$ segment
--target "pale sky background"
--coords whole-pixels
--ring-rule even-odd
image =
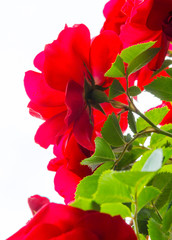
[[[34,118],[29,115],[27,107],[29,100],[25,92],[23,84],[23,79],[25,71],[32,69],[34,70],[33,63],[33,59],[38,53],[44,49],[45,44],[50,43],[57,38],[59,32],[63,29],[65,24],[71,26],[74,24],[85,23],[90,30],[92,37],[96,36],[99,32],[104,21],[102,10],[106,0],[89,0],[85,1],[77,0],[65,0],[61,1],[57,0],[8,0],[0,2],[0,114],[0,153],[1,157],[0,162],[0,240],[4,240],[22,227],[32,216],[27,204],[27,198],[32,195],[37,194],[48,197],[51,201],[62,203],[63,201],[54,190],[54,182],[53,184],[54,173],[47,171],[47,164],[50,159],[54,157],[50,147],[47,151],[34,143],[34,135],[41,121]],[[147,95],[143,94],[138,100],[140,108],[143,111],[152,107],[157,103],[155,99],[150,99]]]

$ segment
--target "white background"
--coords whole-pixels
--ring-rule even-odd
[[[47,150],[43,149],[34,142],[34,135],[38,127],[42,123],[38,119],[31,117],[28,112],[27,105],[29,100],[25,92],[23,84],[24,72],[34,68],[32,63],[35,56],[44,49],[44,45],[51,42],[57,38],[59,32],[63,29],[65,24],[71,25],[76,24],[83,23],[87,25],[91,32],[92,37],[98,34],[104,21],[103,12],[102,14],[103,7],[106,2],[105,0],[90,0],[86,1],[78,0],[65,0],[61,1],[57,0],[8,0],[0,2],[0,157],[0,240],[4,240],[15,232],[25,224],[31,217],[31,213],[27,205],[27,198],[32,195],[37,194],[48,197],[52,201],[61,203],[63,201],[54,190],[53,178],[55,173],[47,171],[46,167],[48,162],[53,157],[52,148]],[[142,94],[142,101],[140,106],[142,110],[152,107],[154,103],[151,99],[151,105],[146,103],[147,95]]]

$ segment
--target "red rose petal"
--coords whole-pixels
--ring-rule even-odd
[[[68,126],[77,119],[81,117],[80,116],[82,113],[86,104],[84,100],[84,98],[83,94],[84,90],[82,86],[81,88],[81,85],[72,80],[70,81],[69,81],[67,86],[66,93],[66,99],[65,101],[68,108],[67,115],[65,120]]]
[[[80,116],[75,122],[73,128],[73,132],[78,143],[83,146],[83,147],[92,151],[94,151],[95,148],[93,143],[92,142],[93,126],[90,122],[89,114],[87,109],[85,110],[84,110]]]
[[[46,204],[50,202],[48,198],[39,196],[40,195],[35,195],[28,198],[28,204],[31,210],[33,215]]]
[[[45,55],[43,50],[42,52],[41,52],[35,57],[34,62],[34,66],[41,71],[43,71],[44,62],[45,60]]]
[[[42,74],[33,71],[29,71],[25,73],[24,83],[26,92],[30,99],[35,103],[45,107],[56,107],[56,106],[64,104],[64,99],[65,97],[64,92],[61,92],[53,89],[49,87],[47,83],[45,81]]]
[[[51,144],[55,144],[58,137],[62,135],[66,129],[65,122],[64,124],[64,119],[66,115],[66,112],[63,112],[51,118],[41,125],[38,129],[35,136],[35,142],[41,145],[42,147],[47,148]]]
[[[90,43],[90,34],[88,29],[85,25],[81,24],[82,25],[75,26],[71,28],[66,27],[59,35],[58,39],[51,44],[47,45],[45,48],[45,58],[44,71],[46,80],[49,85],[55,89],[62,91],[65,91],[67,85],[69,80],[73,80],[81,84],[84,84],[84,76],[85,68],[83,63],[88,64],[89,53]]]
[[[82,228],[76,228],[69,232],[63,234],[55,238],[51,239],[52,240],[82,240],[80,239],[85,240],[99,240],[99,237],[97,236],[93,233],[86,229]]]
[[[112,63],[115,61],[117,54],[121,51],[122,45],[122,44],[119,38],[115,32],[111,31],[103,31],[100,35],[95,38],[92,43],[90,53],[90,63],[91,61],[92,74],[96,83],[97,84],[102,85],[105,81],[105,79],[104,75],[109,68],[110,68]]]
[[[73,172],[62,166],[62,167],[57,170],[56,174],[54,179],[55,189],[61,196],[65,198],[65,202],[66,204],[74,200],[74,194],[76,190],[76,188],[78,184],[81,179],[75,174]]]

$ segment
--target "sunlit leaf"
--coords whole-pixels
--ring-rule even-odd
[[[139,44],[131,46],[131,47],[126,48],[123,50],[122,51],[120,55],[125,63],[129,63],[140,54],[151,47],[156,43],[152,41],[149,42],[145,43],[143,43]]]
[[[115,78],[120,77],[125,77],[125,71],[124,64],[122,58],[118,55],[115,62],[114,62],[109,70],[105,73],[105,77],[111,77]]]
[[[115,159],[114,153],[113,152],[110,146],[103,138],[97,137],[95,140],[96,147],[95,152],[90,158],[87,158],[82,161],[81,164],[86,165],[91,165],[103,163],[107,161],[114,161]]]
[[[101,212],[106,213],[111,215],[112,216],[120,215],[122,218],[131,217],[131,212],[129,208],[125,205],[121,203],[105,203],[101,205],[100,213]]]
[[[75,195],[77,199],[79,197],[86,198],[92,198],[93,193],[94,194],[97,189],[98,184],[98,180],[100,176],[98,175],[90,175],[92,176],[88,176],[83,179],[82,180],[78,185],[77,188]]]
[[[100,177],[98,183],[98,187],[96,192],[93,196],[95,201],[100,204],[107,203],[125,202],[129,202],[133,200],[132,199],[130,193],[130,187],[125,184],[117,179],[113,176],[114,171],[107,170],[109,171],[105,171]]]
[[[138,197],[138,211],[142,208],[149,202],[159,195],[161,192],[160,190],[156,188],[151,186],[148,186],[144,188],[143,189],[140,193]]]
[[[163,230],[165,231],[169,231],[172,225],[172,206],[166,213],[163,219],[163,223],[162,221],[163,226]]]
[[[151,240],[168,240],[168,236],[162,231],[162,226],[154,220],[152,219],[150,219],[148,225],[148,230]]]
[[[162,120],[168,112],[170,110],[166,107],[161,107],[163,108],[155,108],[151,110],[146,112],[145,115],[146,117],[156,125],[158,125]],[[146,122],[143,118],[139,117],[137,120],[136,124],[137,128],[138,133],[139,132],[149,126],[150,126],[149,123]]]
[[[145,86],[145,90],[151,93],[162,100],[168,101],[172,101],[172,78],[166,77],[160,77],[156,79],[148,85]]]
[[[153,59],[159,51],[161,49],[157,48],[150,48],[148,49],[140,54],[141,55],[136,56],[129,64],[127,70],[128,75],[129,75],[139,70]]]
[[[70,203],[70,206],[79,208],[85,210],[93,210],[100,211],[100,206],[91,199],[86,198],[78,197],[74,202]]]

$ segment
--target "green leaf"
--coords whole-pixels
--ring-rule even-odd
[[[163,230],[165,231],[169,231],[172,225],[172,206],[166,213],[164,217],[163,218],[163,223],[162,221],[163,226]]]
[[[149,157],[143,167],[141,171],[146,172],[153,172],[159,170],[161,168],[163,161],[163,153],[162,149],[156,149]]]
[[[172,173],[172,165],[171,164],[169,165],[165,165],[160,169],[159,173]]]
[[[158,147],[156,148],[170,145],[172,145],[172,138],[169,137],[161,134],[157,134],[156,133],[152,134],[152,136],[150,142],[150,147]],[[171,132],[172,134],[172,124],[168,124],[163,126],[159,129],[165,130],[163,131]]]
[[[152,134],[148,134],[150,135],[145,136],[147,135],[143,135],[141,136],[137,139],[140,144],[143,145],[144,145],[145,142],[147,138],[148,137]]]
[[[172,77],[172,68],[170,68],[165,71]]]
[[[137,133],[136,124],[134,116],[132,112],[132,111],[129,110],[128,113],[128,122],[129,126],[133,133]]]
[[[168,59],[164,61],[161,67],[162,68],[157,69],[159,70],[154,71],[154,72],[151,77],[154,77],[155,76],[163,70],[167,68],[167,67],[172,64],[172,60]],[[169,69],[165,70],[167,71]],[[169,75],[170,75],[170,74],[169,73]]]
[[[114,162],[110,161],[109,162],[105,162],[105,163],[101,165],[97,168],[96,169],[94,172],[95,176],[96,174],[101,175],[101,173],[105,171],[106,170],[112,169],[114,165]]]
[[[146,172],[135,172],[127,171],[125,172],[115,172],[113,175],[113,177],[117,179],[123,183],[131,187],[131,192],[134,197],[136,190],[138,195],[139,194],[147,183],[151,180],[154,175],[154,173]]]
[[[161,194],[156,198],[155,205],[158,209],[161,209],[167,202],[172,191],[171,187],[172,185],[172,174],[167,172],[159,172],[159,173],[155,175],[151,183],[152,185],[153,186],[157,188],[161,191]],[[165,167],[164,165],[163,169]]]
[[[133,87],[129,87],[128,92],[129,90],[129,95],[132,96],[136,96],[140,94],[141,92],[140,88],[136,86],[131,86]]]
[[[131,217],[131,213],[129,208],[123,204],[121,203],[105,203],[101,205],[101,209],[100,212],[106,213],[111,215],[112,216],[120,215],[122,218]]]
[[[132,167],[131,171],[141,171],[144,165],[149,157],[153,151],[149,150],[150,151],[145,152],[139,161],[136,161]]]
[[[158,125],[162,120],[168,112],[170,110],[166,107],[161,107],[163,108],[155,108],[152,110],[146,112],[145,115],[148,119],[152,121],[155,125]],[[146,128],[146,127],[150,126],[145,120],[140,117],[137,120],[136,124],[137,128],[138,133],[139,132]]]
[[[148,85],[145,86],[145,90],[151,93],[162,100],[168,101],[172,101],[172,78],[166,77],[160,77],[156,79]]]
[[[151,218],[155,219],[157,222],[161,222],[159,216],[157,215],[156,214],[154,210],[150,208],[146,207],[143,208],[138,212],[137,217],[139,229],[139,232],[145,235],[148,235],[148,230],[147,228],[148,220]]]
[[[70,206],[79,208],[86,211],[89,210],[93,210],[100,211],[100,206],[95,202],[91,199],[83,198],[80,197],[78,198],[73,202],[69,204]]]
[[[92,198],[92,195],[96,192],[98,184],[98,180],[100,176],[98,175],[93,174],[93,175],[85,177],[86,178],[82,179],[80,183],[78,184],[77,189],[75,195],[75,197],[76,199],[80,197],[85,198]]]
[[[115,159],[114,153],[113,152],[110,146],[103,138],[97,137],[95,140],[95,141],[96,146],[95,153],[89,158],[84,159],[81,163],[83,165],[87,165],[91,166],[92,165],[99,164],[103,163],[107,161],[114,161]]]
[[[136,56],[129,64],[127,70],[128,75],[129,75],[139,70],[153,59],[159,51],[161,49],[157,48],[150,48],[148,49],[140,54],[141,55]]]
[[[162,220],[163,219],[166,213],[169,209],[168,207],[169,203],[169,201],[171,201],[170,199],[162,208],[158,210],[161,216],[162,216]],[[170,198],[171,199],[172,199],[171,195]],[[171,231],[172,229],[172,228],[170,229]],[[172,234],[172,232],[170,233]],[[172,235],[170,236],[172,237]],[[162,224],[162,221],[161,222]],[[162,229],[163,231],[163,228]]]
[[[119,125],[119,123],[114,113],[112,113],[112,114],[108,116],[108,118],[104,124],[104,125],[101,132],[103,137],[107,142],[113,146],[118,147],[124,145],[125,141],[124,143],[123,135],[121,129]]]
[[[109,170],[104,172],[103,173],[99,178],[97,190],[93,196],[95,201],[100,204],[107,203],[126,202],[130,202],[132,201],[130,187],[118,180],[113,176],[114,172]]]
[[[113,98],[118,96],[124,93],[125,93],[125,91],[123,87],[118,80],[115,79],[110,87],[109,98],[109,99],[113,99]]]
[[[125,77],[125,71],[124,64],[122,58],[118,55],[115,61],[112,65],[110,69],[105,73],[105,77],[111,77],[115,78],[120,77]]]
[[[145,236],[141,234],[139,234],[139,236],[140,240],[146,240]]]
[[[170,160],[172,157],[172,147],[170,146],[171,147],[163,148],[163,155],[164,157],[163,164],[167,164],[165,163],[169,164],[167,163],[171,164],[171,160]]]
[[[122,169],[126,167],[129,167],[131,163],[135,162],[139,157],[147,151],[148,151],[148,149],[144,147],[140,146],[133,146],[131,150],[125,153],[123,157],[119,162],[116,167],[116,170],[118,170]]]
[[[138,186],[143,179],[147,179],[151,174],[148,172],[135,172],[127,171],[123,171],[121,172],[115,172],[113,173],[113,177],[117,179],[123,183],[131,187],[135,187]]]
[[[162,231],[162,226],[154,220],[152,219],[150,219],[148,225],[148,230],[151,240],[168,240],[168,236]]]
[[[151,207],[147,206],[143,208],[138,212],[138,220],[150,220],[148,219],[153,218],[156,222],[161,223],[161,219],[160,218],[158,214],[157,216],[157,214]]]
[[[99,203],[121,202],[130,202],[132,198],[129,194],[134,195],[136,190],[138,194],[141,192],[144,187],[150,180],[154,175],[154,173],[146,172],[134,172],[128,171],[122,172],[110,171],[111,170],[104,172],[99,179],[98,183],[98,187],[96,192],[94,195],[94,200]]]
[[[145,205],[151,201],[161,193],[159,189],[156,188],[151,186],[148,186],[144,188],[143,189],[138,196],[138,211],[141,211],[139,210],[145,206]]]
[[[162,192],[157,199],[155,203],[156,207],[159,209],[161,209],[168,201],[170,195],[172,191],[171,187],[172,185],[172,181],[168,181],[170,182],[164,183],[164,186],[162,190],[161,190]]]
[[[122,51],[120,55],[125,63],[129,63],[140,54],[146,50],[151,47],[156,43],[152,41],[150,41],[150,42],[138,44],[136,45],[134,45],[123,50]]]

